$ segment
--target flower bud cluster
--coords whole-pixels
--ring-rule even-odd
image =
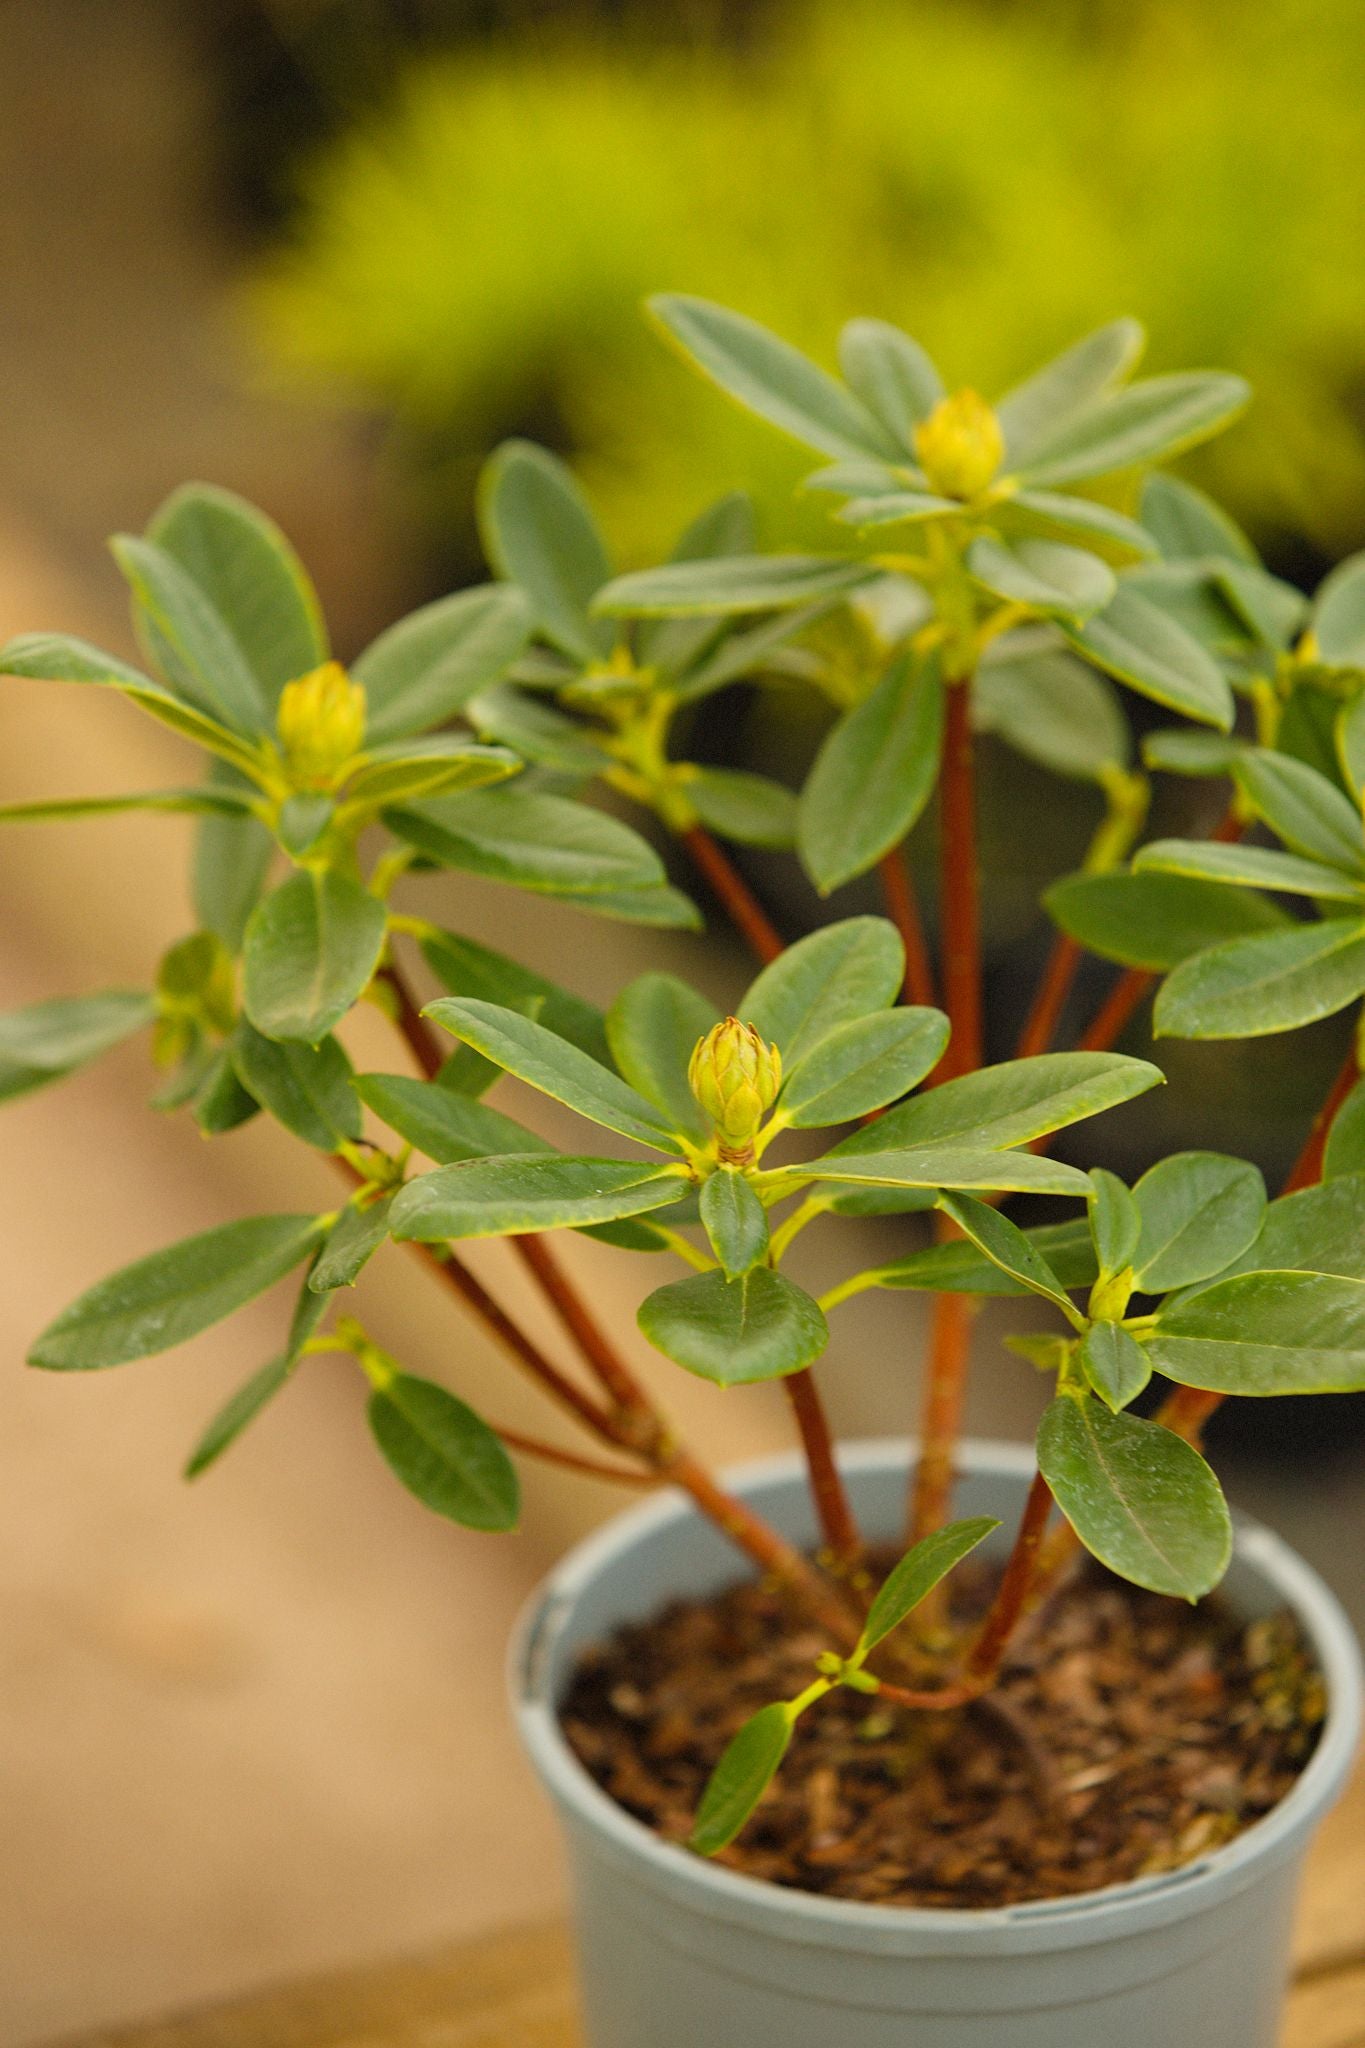
[[[1004,435],[995,411],[973,390],[965,388],[941,399],[914,431],[915,452],[931,489],[941,495],[971,501],[985,491],[998,474],[1005,455]]]
[[[688,1077],[692,1093],[713,1124],[725,1156],[738,1157],[751,1148],[763,1119],[775,1102],[781,1086],[782,1066],[779,1048],[765,1041],[755,1028],[730,1015],[700,1039],[689,1062]]]
[[[361,748],[364,739],[367,707],[364,686],[352,680],[338,662],[329,662],[287,684],[281,694],[277,715],[277,736],[287,772],[295,789],[324,790],[333,786],[343,768]]]

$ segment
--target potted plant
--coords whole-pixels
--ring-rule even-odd
[[[618,576],[569,472],[523,443],[492,458],[479,501],[495,583],[424,607],[341,668],[304,569],[268,519],[225,492],[190,486],[116,549],[151,674],[58,634],[12,641],[5,672],[112,688],[208,754],[208,777],[185,789],[4,807],[13,822],[153,807],[196,815],[195,930],[164,953],[152,988],[56,999],[3,1020],[0,1091],[18,1095],[150,1026],[160,1108],[184,1108],[212,1135],[266,1112],[334,1163],[345,1190],[319,1214],[258,1216],[198,1235],[92,1286],[36,1339],[30,1362],[52,1371],[103,1369],[180,1344],[291,1273],[303,1275],[281,1347],[209,1424],[186,1469],[205,1471],[313,1354],[347,1353],[363,1373],[377,1448],[412,1494],[468,1528],[507,1530],[518,1518],[516,1455],[671,1489],[574,1554],[534,1608],[515,1658],[518,1712],[574,1844],[593,2048],[681,2048],[699,2040],[944,2047],[1170,2039],[1271,2044],[1297,1863],[1353,1752],[1360,1714],[1356,1650],[1325,1589],[1265,1532],[1235,1529],[1199,1435],[1223,1398],[1365,1388],[1365,1099],[1355,1044],[1285,1190],[1272,1202],[1254,1165],[1207,1151],[1164,1158],[1134,1185],[1048,1157],[1056,1133],[1161,1083],[1160,1068],[1112,1045],[1158,976],[1157,1031],[1211,1039],[1293,1029],[1365,994],[1365,557],[1336,572],[1312,605],[1268,573],[1220,510],[1182,483],[1150,476],[1132,514],[1075,487],[1136,472],[1222,426],[1245,401],[1239,380],[1207,373],[1129,381],[1142,338],[1131,321],[1092,334],[998,403],[953,391],[910,337],[871,320],[844,329],[837,380],[740,315],[672,297],[654,307],[670,337],[734,397],[817,452],[846,545],[824,557],[759,554],[742,497],[703,513],[665,566]],[[676,975],[643,973],[606,1008],[420,914],[420,877],[447,868],[542,892],[574,910],[687,929],[701,920],[646,836],[588,799],[598,783],[674,837],[756,954],[760,971],[726,1016]],[[1010,1057],[987,1064],[972,767],[978,730],[1096,789],[1102,809],[1086,866],[1048,893],[1060,934]],[[585,1437],[583,1451],[493,1428],[448,1387],[405,1370],[343,1301],[385,1240],[404,1242]],[[721,1388],[781,1382],[802,1457],[719,1480],[679,1436],[548,1239],[550,1230],[586,1230],[645,1264],[640,1328],[663,1355]],[[838,1307],[868,1287],[928,1291],[934,1306],[919,1445],[834,1446],[815,1372]],[[803,790],[685,758],[690,707],[752,675],[825,695],[838,712]],[[1037,1297],[1048,1309],[1011,1346],[1054,1383],[1035,1455],[959,1442],[974,1297]],[[822,894],[876,871],[889,915],[843,915],[787,946],[723,841],[792,848]],[[580,1356],[571,1376],[482,1285],[460,1247],[507,1236]],[[905,1243],[815,1296],[801,1284],[806,1232],[830,1216],[908,1217]],[[1227,814],[1210,836],[1141,845],[1152,771],[1231,781]],[[483,1098],[505,1074],[605,1133],[569,1156]],[[416,1072],[356,1073],[338,1032],[362,1000],[389,1015]],[[1075,1050],[1054,1049],[1084,949],[1123,969]],[[938,958],[922,927],[904,842],[937,797]],[[1135,754],[1115,681],[1178,714]],[[1017,1194],[1070,1205],[1025,1229],[1006,1213]],[[444,993],[422,1006],[416,962]]]

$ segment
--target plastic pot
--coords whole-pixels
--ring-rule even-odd
[[[1224,1592],[1246,1619],[1289,1607],[1303,1626],[1325,1671],[1330,1709],[1315,1755],[1278,1808],[1233,1841],[1179,1871],[1075,1897],[983,1911],[902,1909],[824,1898],[764,1883],[710,1864],[661,1839],[613,1803],[578,1762],[560,1732],[557,1709],[579,1651],[626,1621],[646,1618],[671,1598],[706,1596],[739,1577],[734,1551],[682,1500],[665,1497],[623,1515],[571,1553],[546,1583],[522,1622],[512,1660],[515,1703],[523,1740],[565,1826],[573,1878],[587,2041],[591,2048],[957,2048],[1150,2048],[1155,2040],[1197,2048],[1274,2048],[1286,1980],[1293,1904],[1302,1860],[1315,1829],[1343,1787],[1360,1735],[1361,1656],[1347,1618],[1319,1578],[1268,1530],[1242,1522]],[[863,1526],[875,1540],[896,1540],[903,1519],[908,1450],[903,1442],[850,1445],[841,1459]],[[1033,1467],[1032,1454],[1017,1446],[967,1444],[957,1511],[1016,1520]],[[795,1542],[815,1542],[803,1476],[793,1458],[742,1467],[730,1483]]]

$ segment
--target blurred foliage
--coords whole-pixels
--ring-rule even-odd
[[[1365,493],[1365,361],[1353,251],[1365,193],[1357,111],[1365,78],[1365,14],[1350,0],[1140,0],[1131,7],[937,5],[933,0],[821,0],[771,17],[770,33],[746,50],[698,41],[661,47],[621,33],[609,45],[572,26],[414,58],[385,101],[317,154],[303,173],[292,232],[252,286],[251,311],[275,365],[385,409],[437,523],[456,525],[476,460],[503,431],[528,430],[571,453],[629,559],[647,558],[695,505],[741,478],[758,486],[771,541],[823,534],[824,512],[783,508],[798,462],[686,374],[639,317],[639,299],[661,285],[739,304],[828,361],[837,324],[857,309],[908,325],[956,377],[993,392],[1078,330],[1134,307],[1154,335],[1152,368],[1195,362],[1240,369],[1257,385],[1248,423],[1198,459],[1197,470],[1284,565],[1358,544]]]

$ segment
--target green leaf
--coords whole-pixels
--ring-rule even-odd
[[[601,615],[678,616],[723,614],[791,608],[844,593],[873,580],[878,573],[874,565],[845,556],[755,554],[666,565],[625,575],[607,584],[595,600],[594,610]]]
[[[1345,782],[1358,801],[1365,799],[1365,690],[1342,708],[1336,720],[1335,732],[1337,761]]]
[[[1250,566],[1260,566],[1252,543],[1222,508],[1211,498],[1183,480],[1157,473],[1146,480],[1141,496],[1141,518],[1165,560],[1221,559]]]
[[[960,513],[960,502],[924,491],[902,490],[852,499],[834,514],[836,519],[862,532],[903,523],[917,523]]]
[[[779,1121],[796,1128],[819,1128],[854,1120],[905,1094],[936,1066],[949,1040],[948,1019],[935,1009],[906,1007],[855,1018],[824,1036],[788,1073],[776,1108]]]
[[[437,734],[395,742],[369,752],[348,780],[344,793],[346,804],[377,808],[438,795],[449,795],[498,783],[520,772],[524,763],[506,747],[479,745],[457,735]]]
[[[1197,877],[1213,882],[1347,902],[1365,900],[1365,877],[1347,875],[1340,869],[1295,855],[1241,842],[1158,840],[1141,849],[1134,861],[1134,872],[1163,872]]]
[[[0,673],[34,679],[90,683],[119,687],[130,685],[147,692],[158,688],[143,672],[76,636],[53,633],[29,633],[10,639],[0,650]]]
[[[780,1170],[799,1184],[800,1180],[907,1187],[958,1188],[1082,1195],[1088,1192],[1085,1176],[1073,1168],[1026,1152],[997,1151],[979,1144],[943,1145],[911,1149],[888,1149],[857,1156],[832,1152],[810,1164]]]
[[[1230,1278],[1234,1273],[1303,1270],[1365,1281],[1365,1177],[1350,1174],[1283,1196],[1269,1206],[1257,1237],[1217,1278]]]
[[[152,543],[129,536],[117,536],[110,546],[133,592],[137,617],[169,682],[192,706],[235,732],[254,737],[269,729],[270,719],[266,695],[230,630],[204,593],[173,557]]]
[[[1230,941],[1191,957],[1173,972],[1158,994],[1155,1013],[1156,1034],[1197,1038],[1257,1037],[1295,1028],[1336,1012],[1365,992],[1365,922],[1350,916]]]
[[[805,936],[764,969],[746,991],[736,1012],[778,1047],[790,1068],[841,1023],[891,1006],[899,993],[904,970],[904,949],[894,927],[883,918],[864,916],[841,921]]]
[[[1231,1521],[1216,1478],[1199,1453],[1168,1429],[1125,1413],[1113,1413],[1097,1399],[1056,1398],[1044,1415],[1038,1434],[1039,1465],[1058,1503],[1087,1549],[1118,1575],[1152,1591],[1197,1600],[1218,1584],[1231,1558]]]
[[[976,730],[996,734],[1015,750],[1051,772],[1084,780],[1100,780],[1113,767],[1127,767],[1131,753],[1129,726],[1110,683],[1070,651],[1028,633],[1005,636],[979,668],[971,692],[972,719]]]
[[[837,607],[842,598],[839,592],[802,607],[781,611],[750,627],[734,626],[723,635],[707,653],[671,685],[680,702],[692,703],[740,678],[762,673],[790,642]],[[675,619],[664,623],[681,627],[691,622]]]
[[[653,1148],[675,1152],[680,1149],[668,1123],[645,1098],[589,1056],[537,1022],[503,1006],[470,999],[445,997],[430,1005],[423,1013],[511,1074],[597,1123]]]
[[[756,524],[753,505],[746,493],[734,491],[709,506],[685,529],[668,558],[673,561],[687,561],[753,552],[756,545]],[[726,631],[720,620],[701,618],[642,622],[636,633],[636,659],[641,667],[654,668],[671,679],[678,676],[717,644],[718,637]]]
[[[1236,737],[1180,727],[1162,729],[1143,735],[1142,758],[1147,767],[1196,778],[1229,776],[1246,742]]]
[[[909,335],[887,322],[861,317],[847,322],[839,336],[839,362],[848,387],[894,443],[908,453],[912,451],[914,430],[943,395],[942,379],[928,355]]]
[[[905,452],[899,442],[859,400],[806,357],[753,320],[703,299],[679,294],[661,294],[647,301],[653,318],[693,364],[735,400],[800,443],[832,457],[870,455],[896,458]]]
[[[896,1565],[876,1593],[856,1649],[867,1654],[897,1628],[954,1567],[1001,1525],[995,1517],[976,1517],[949,1524],[918,1542]]]
[[[1285,930],[1289,920],[1275,904],[1234,887],[1183,876],[1148,871],[1139,873],[1077,874],[1063,879],[1044,893],[1043,903],[1058,926],[1098,956],[1154,972],[1170,971],[1185,960],[1232,939]]]
[[[1346,798],[1338,787],[1307,764],[1268,749],[1244,749],[1233,769],[1238,787],[1261,818],[1298,854],[1359,876],[1365,875],[1365,839],[1359,807]]]
[[[441,726],[507,672],[523,650],[530,631],[531,615],[525,596],[513,587],[484,585],[456,593],[416,610],[380,635],[353,664],[352,675],[367,691],[366,738],[370,746]]]
[[[330,651],[320,603],[306,570],[281,530],[267,516],[235,494],[208,484],[192,483],[177,490],[159,509],[148,526],[147,538],[170,556],[200,589],[231,634],[269,702],[275,703],[284,685],[326,662]]]
[[[317,1217],[279,1214],[242,1220],[198,1234],[138,1261],[93,1286],[59,1316],[37,1340],[28,1358],[31,1364],[53,1370],[96,1370],[158,1353],[188,1340],[265,1291],[310,1254],[322,1233]]]
[[[1365,1391],[1365,1281],[1307,1271],[1257,1271],[1222,1280],[1164,1308],[1148,1345],[1155,1368],[1179,1384],[1243,1396]]]
[[[780,1273],[760,1265],[740,1278],[728,1279],[719,1271],[696,1275],[655,1290],[642,1304],[637,1316],[642,1332],[661,1352],[695,1374],[724,1387],[767,1381],[805,1368],[823,1352],[829,1338],[825,1317],[814,1300]]]
[[[248,811],[249,800],[244,793],[210,788],[154,791],[103,797],[41,800],[0,805],[0,823],[63,822],[88,817],[142,811],[160,813],[239,817]]]
[[[230,1046],[225,1045],[217,1051],[204,1081],[193,1096],[193,1116],[205,1137],[222,1134],[238,1127],[259,1113],[261,1105],[242,1083],[235,1067]]]
[[[993,514],[1000,530],[1009,534],[1028,533],[1051,537],[1066,536],[1123,550],[1124,554],[1149,559],[1157,552],[1154,543],[1142,526],[1104,503],[1070,495],[1033,490],[1019,491],[1001,502]]]
[[[883,1288],[971,1294],[1021,1295],[1029,1291],[969,1241],[955,1240],[925,1247],[875,1270],[876,1284]],[[1064,1288],[1088,1286],[1097,1278],[1095,1253],[1088,1221],[1080,1218],[1023,1232],[1031,1249],[1043,1259]]]
[[[769,1231],[767,1212],[742,1172],[723,1167],[703,1181],[700,1197],[700,1216],[712,1248],[727,1278],[734,1279],[748,1272],[768,1255]]]
[[[1365,1172],[1365,1081],[1358,1081],[1345,1099],[1332,1122],[1326,1143],[1323,1164],[1323,1179],[1330,1180]]]
[[[215,1414],[192,1451],[183,1471],[184,1479],[193,1479],[213,1465],[292,1376],[294,1365],[286,1354],[280,1354],[265,1364],[244,1383]]]
[[[1114,1053],[1048,1053],[987,1067],[949,1081],[891,1110],[873,1124],[842,1141],[829,1158],[844,1158],[896,1146],[959,1143],[996,1148],[1019,1146],[1131,1099],[1165,1082],[1162,1073],[1149,1062]]]
[[[300,860],[315,847],[331,826],[336,814],[336,805],[332,797],[321,792],[295,794],[287,798],[281,806],[276,820],[275,831],[280,844],[289,855]]]
[[[1302,592],[1261,568],[1226,561],[1215,564],[1213,583],[1257,644],[1261,654],[1286,652],[1301,627],[1308,607]]]
[[[307,1143],[329,1153],[361,1137],[361,1117],[350,1059],[336,1039],[328,1035],[315,1045],[296,1042],[280,1043],[267,1039],[243,1019],[232,1043],[232,1057],[239,1077],[252,1096],[287,1129]]]
[[[720,1011],[707,999],[672,974],[648,973],[631,982],[619,995],[606,1020],[607,1037],[616,1066],[630,1086],[664,1115],[670,1127],[703,1142],[710,1134],[710,1124],[695,1101],[688,1082],[688,1064],[699,1039],[720,1019]]]
[[[83,997],[50,999],[0,1017],[0,1101],[5,1101],[64,1078],[133,1035],[152,1021],[157,1011],[153,997],[144,991],[111,990]]]
[[[945,694],[937,660],[917,659],[907,651],[892,662],[866,699],[836,724],[823,743],[800,799],[798,842],[802,860],[818,888],[825,894],[865,871],[906,836],[923,811],[936,782],[942,739]]]
[[[419,941],[423,957],[447,993],[491,1002],[535,1016],[546,1028],[575,1045],[603,1065],[609,1065],[612,1056],[601,1010],[509,957],[463,936],[431,929]]]
[[[1365,667],[1365,553],[1358,553],[1337,565],[1320,586],[1312,606],[1311,625],[1319,657],[1329,665],[1360,669]]]
[[[965,1195],[941,1195],[938,1205],[985,1257],[1029,1291],[1051,1301],[1071,1322],[1076,1314],[1058,1276],[1022,1230],[994,1208]]]
[[[357,882],[334,871],[295,873],[262,902],[252,914],[245,934],[243,1000],[249,1020],[264,1037],[317,1044],[341,1019],[367,986],[381,958],[386,932],[386,907]]]
[[[1070,483],[1174,455],[1215,433],[1247,405],[1251,392],[1242,378],[1222,373],[1194,372],[1147,378],[1083,408],[1062,422],[1055,433],[1040,434],[1025,459],[1018,464],[1025,481],[1033,486]]]
[[[325,1295],[341,1287],[354,1285],[363,1267],[389,1236],[390,1217],[394,1196],[387,1193],[362,1210],[351,1203],[342,1212],[341,1218],[329,1235],[310,1272],[306,1285],[313,1294]]]
[[[197,829],[192,874],[192,893],[195,912],[201,926],[215,933],[233,954],[240,951],[246,924],[262,893],[274,853],[274,841],[265,826],[254,818],[235,819],[207,817]],[[209,770],[208,787],[242,791],[246,787],[235,769],[220,761],[213,761]]]
[[[591,777],[603,771],[608,757],[594,729],[528,690],[504,682],[481,691],[465,706],[465,716],[481,739],[499,742],[530,762],[570,777]]]
[[[394,1238],[424,1241],[525,1234],[560,1227],[596,1223],[642,1214],[676,1201],[684,1189],[678,1170],[645,1163],[595,1158],[527,1154],[473,1159],[439,1167],[407,1184],[395,1198],[389,1226]]]
[[[760,1709],[746,1721],[728,1743],[709,1780],[689,1838],[689,1846],[700,1855],[711,1856],[726,1848],[743,1829],[780,1767],[790,1743],[795,1718],[787,1702],[775,1702]]]
[[[1061,620],[1060,627],[1073,648],[1146,697],[1226,732],[1233,726],[1235,709],[1231,690],[1217,663],[1190,634],[1138,592],[1121,583],[1107,607],[1076,628]]]
[[[260,757],[252,742],[237,737],[224,725],[157,685],[116,685],[120,694],[143,710],[156,721],[230,766],[249,781],[258,778],[261,766]]]
[[[1136,1286],[1148,1293],[1164,1293],[1219,1273],[1254,1240],[1267,1210],[1263,1177],[1254,1165],[1212,1152],[1191,1151],[1171,1155],[1157,1164],[1136,1183],[1132,1192],[1142,1223],[1132,1261]]]
[[[555,1148],[536,1134],[495,1109],[439,1082],[422,1081],[410,1076],[377,1073],[356,1077],[355,1090],[362,1101],[404,1138],[439,1165],[495,1155],[543,1153],[552,1155]]]
[[[521,1507],[516,1472],[500,1439],[463,1401],[433,1382],[400,1372],[372,1394],[367,1412],[371,1430],[383,1456],[404,1487],[426,1506],[463,1527],[494,1533],[515,1528]]]
[[[1028,464],[1036,450],[1052,441],[1067,425],[1102,401],[1136,366],[1146,339],[1139,322],[1121,318],[1087,335],[1001,398],[995,410],[1006,438],[1008,467],[1014,471]]]
[[[797,800],[791,791],[767,777],[743,771],[702,766],[683,784],[683,794],[703,823],[726,838],[744,844],[787,849],[794,843],[797,827]]]
[[[695,904],[680,891],[664,883],[629,889],[593,891],[581,894],[564,894],[562,901],[584,913],[660,929],[698,931],[703,930],[703,919]]]
[[[983,534],[969,545],[965,562],[972,579],[987,592],[1011,604],[1022,604],[1044,616],[1081,621],[1110,603],[1118,587],[1108,565],[1092,553],[1053,541],[1023,539],[1011,545]]]
[[[496,449],[481,475],[478,494],[480,528],[487,556],[499,574],[519,586],[529,600],[537,630],[574,659],[589,664],[610,654],[616,637],[614,627],[590,616],[591,600],[611,575],[611,562],[588,503],[571,472],[557,458],[529,442],[513,440]]]
[[[1090,1171],[1090,1223],[1100,1275],[1108,1277],[1119,1274],[1132,1264],[1142,1229],[1142,1214],[1131,1192],[1114,1174],[1096,1167]]]
[[[657,855],[637,833],[605,813],[568,799],[514,787],[470,792],[414,808],[393,809],[385,813],[385,822],[399,836],[433,861],[544,894],[573,894],[632,890],[664,884],[664,871]]]
[[[1147,1385],[1152,1373],[1152,1362],[1143,1346],[1119,1322],[1098,1321],[1093,1323],[1080,1344],[1078,1355],[1088,1384],[1111,1411],[1117,1413],[1127,1407]]]

